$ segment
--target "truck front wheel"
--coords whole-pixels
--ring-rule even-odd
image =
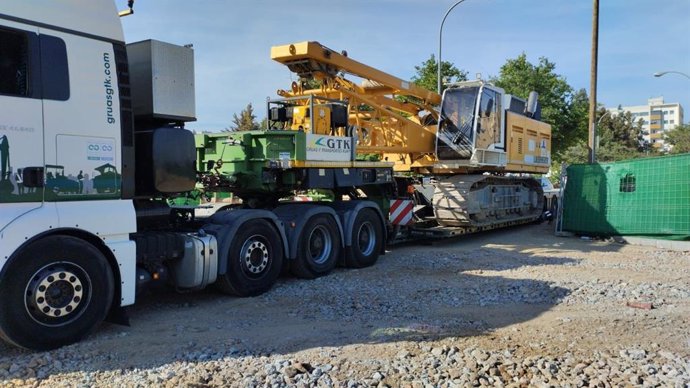
[[[255,219],[242,224],[233,239],[227,256],[228,264],[226,273],[219,276],[216,285],[222,292],[243,297],[259,295],[269,290],[277,280],[282,270],[284,256],[280,236],[274,227],[267,220]]]
[[[5,340],[18,346],[33,350],[47,350],[77,342],[96,327],[105,317],[111,306],[114,290],[113,274],[107,260],[100,251],[90,244],[80,239],[67,236],[50,236],[31,244],[9,262],[0,280],[0,334]]]

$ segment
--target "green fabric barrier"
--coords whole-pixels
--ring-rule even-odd
[[[567,168],[567,181],[563,201],[563,230],[580,234],[599,235],[638,235],[685,239],[690,237],[690,153],[685,154],[588,165],[572,165]]]

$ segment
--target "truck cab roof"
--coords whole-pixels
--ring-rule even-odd
[[[57,0],[48,2],[40,0],[24,0],[4,2],[0,11],[0,18],[32,25],[44,29],[68,31],[74,33],[88,35],[98,39],[124,42],[124,37],[115,3],[111,0]]]

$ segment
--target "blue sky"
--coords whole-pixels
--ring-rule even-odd
[[[209,130],[220,130],[230,125],[232,116],[251,102],[260,119],[265,116],[265,99],[274,98],[276,89],[287,89],[295,77],[284,66],[272,61],[269,54],[271,46],[314,39],[335,50],[347,50],[350,57],[405,79],[413,77],[414,67],[438,51],[438,29],[441,18],[454,0],[341,0],[337,1],[295,0],[286,1],[264,0],[142,1],[135,2],[135,15],[122,19],[127,42],[155,39],[177,44],[193,43],[195,49],[197,121],[190,128]],[[443,58],[469,73],[472,79],[477,72],[485,78],[497,75],[502,64],[524,52],[533,64],[543,55],[556,64],[556,70],[572,87],[589,89],[592,0],[467,0],[453,10],[446,21],[443,32]],[[690,0],[601,0],[600,6],[598,101],[608,106],[645,104],[648,97],[664,96],[665,102],[681,102],[685,111],[685,122],[690,121],[690,79],[673,73],[657,79],[651,75],[656,71],[675,70],[690,74]],[[125,0],[117,2],[124,9]]]

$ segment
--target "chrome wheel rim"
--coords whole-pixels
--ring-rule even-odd
[[[49,326],[59,326],[64,325],[76,319],[83,313],[91,298],[91,280],[83,268],[71,262],[56,262],[45,266],[35,272],[29,281],[25,290],[25,305],[26,311],[33,320],[42,325]]]
[[[240,252],[240,257],[243,263],[243,268],[251,275],[258,276],[268,267],[270,256],[268,246],[263,236],[255,235],[247,239],[243,245]]]

